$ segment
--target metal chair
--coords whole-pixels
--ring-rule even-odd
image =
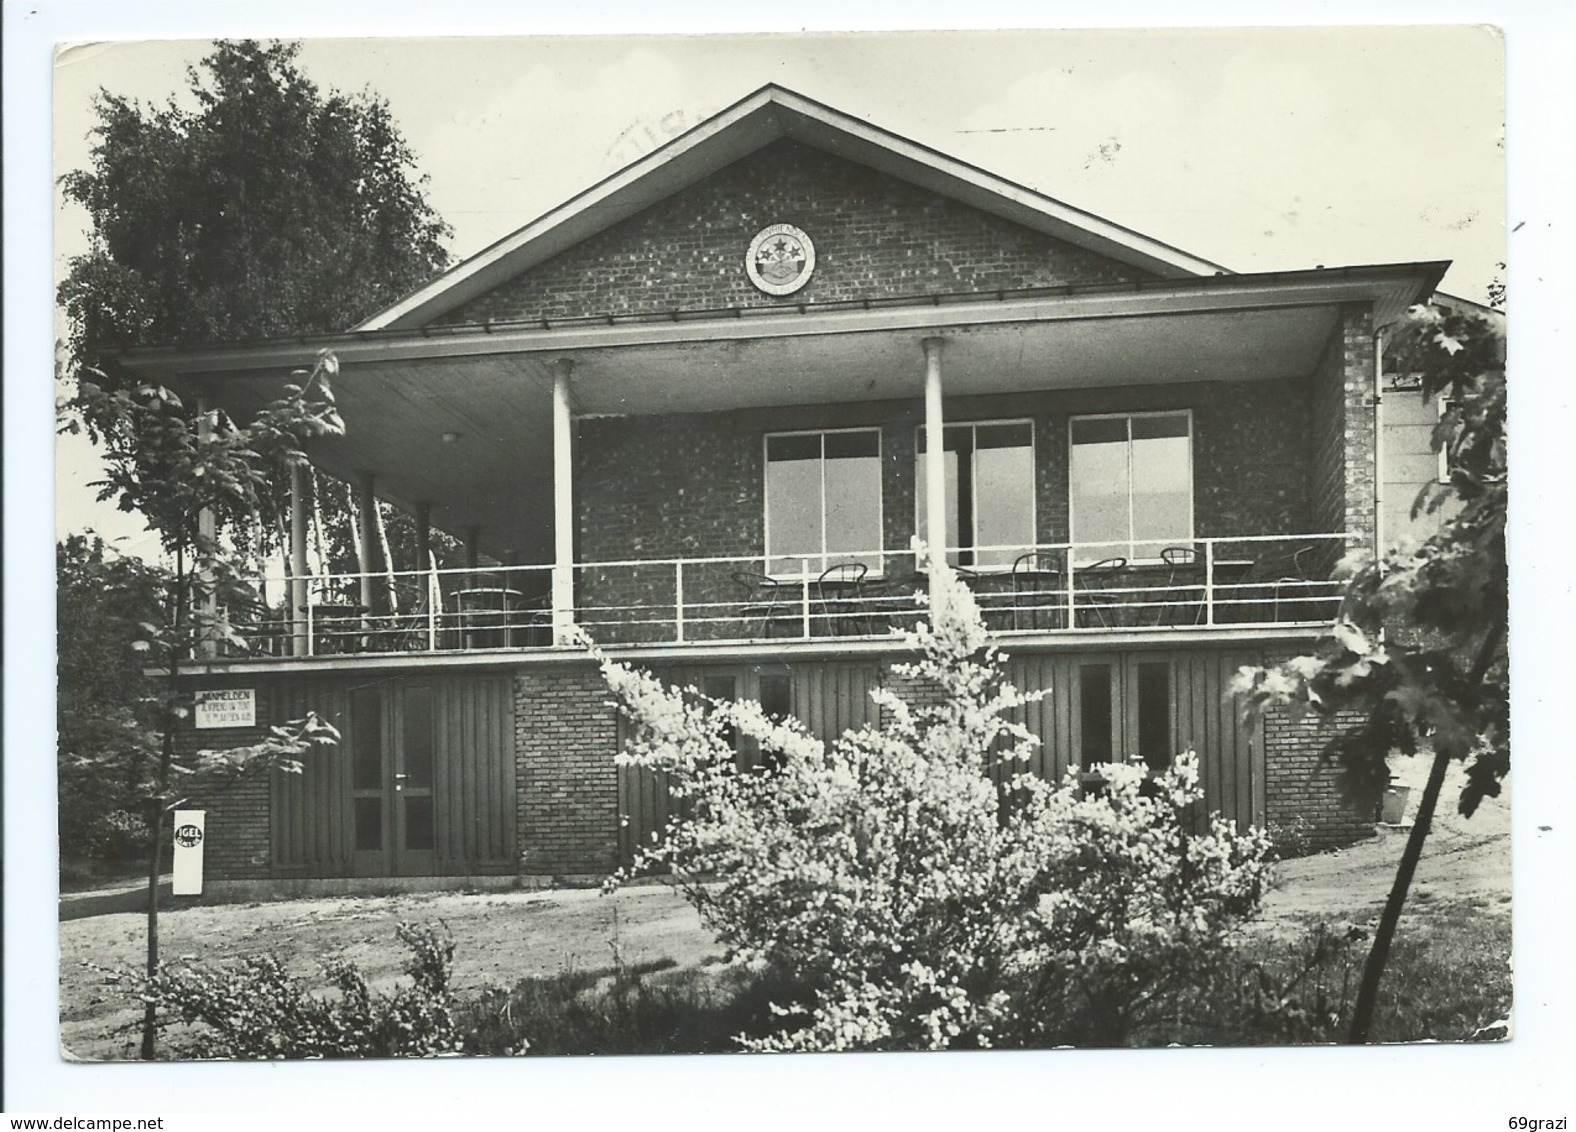
[[[790,613],[785,584],[764,574],[746,571],[735,571],[731,576],[733,582],[740,590],[743,598],[738,616],[747,626],[758,623],[758,631],[752,635],[759,638],[769,638],[776,622]]]
[[[1193,547],[1172,546],[1164,548],[1160,553],[1161,562],[1169,568],[1162,606],[1156,610],[1155,623],[1160,625],[1199,624],[1204,620],[1203,579],[1198,579],[1199,555]],[[1195,593],[1198,600],[1192,600]]]
[[[1015,558],[1012,569],[1013,628],[1041,628],[1041,613],[1046,614],[1047,628],[1064,628],[1065,604],[1059,601],[1053,607],[1049,600],[1062,594],[1063,551],[1029,551]]]
[[[833,565],[822,572],[815,584],[815,597],[818,609],[831,635],[852,635],[861,631],[867,634],[874,633],[872,619],[863,599],[864,580],[869,571],[865,563],[850,562]]]
[[[1109,628],[1119,619],[1120,596],[1109,592],[1127,569],[1128,561],[1125,557],[1113,557],[1092,564],[1077,570],[1075,574],[1077,592],[1082,596],[1083,600],[1080,605],[1091,613],[1093,619],[1100,627]]]
[[[1285,620],[1296,621],[1306,619],[1311,578],[1310,563],[1315,551],[1313,546],[1305,545],[1298,548],[1277,564],[1272,593],[1272,619],[1276,622],[1282,621],[1283,612],[1287,615]]]

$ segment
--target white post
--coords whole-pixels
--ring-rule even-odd
[[[210,587],[201,594],[201,611],[206,622],[199,646],[199,655],[206,660],[217,657],[217,642],[211,634],[213,625],[217,617],[217,600],[215,591]],[[217,535],[216,515],[211,507],[204,506],[199,510],[197,518],[199,547],[197,552],[212,555]],[[197,431],[199,441],[206,442],[212,437],[211,406],[207,397],[199,397]]]
[[[359,536],[358,555],[358,567],[360,572],[358,602],[363,608],[363,618],[369,618],[373,609],[374,600],[375,538],[375,511],[374,478],[371,472],[363,472],[358,476],[357,491],[357,523]]]
[[[553,612],[554,644],[569,644],[574,622],[574,517],[572,483],[572,414],[570,390],[573,362],[569,359],[560,359],[555,366],[553,389],[553,462],[554,530]]]
[[[288,589],[288,614],[292,629],[292,653],[296,656],[310,655],[310,627],[305,620],[308,614],[307,547],[306,466],[297,463],[290,469],[290,537],[291,577]]]
[[[946,555],[945,475],[941,356],[945,339],[932,337],[924,339],[923,344],[926,364],[924,389],[926,450],[925,454],[927,535],[929,546],[929,583],[932,608],[937,604],[940,594],[940,574]]]

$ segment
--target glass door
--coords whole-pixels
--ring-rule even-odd
[[[434,778],[436,739],[434,689],[426,684],[409,685],[375,684],[351,690],[350,734],[346,737],[351,753],[351,785],[354,873],[359,876],[399,876],[432,875],[436,873]]]

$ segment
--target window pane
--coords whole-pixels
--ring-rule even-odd
[[[985,550],[976,553],[975,564],[982,566],[1010,566],[1018,554],[1033,544],[1033,454],[1029,446],[1028,425],[1018,426],[999,426],[978,429],[981,442],[975,452],[976,546],[1006,546],[1003,550]],[[986,433],[995,433],[998,440],[1010,430],[1017,432],[1021,426],[1022,444],[1016,446],[984,445]]]
[[[427,851],[434,848],[435,842],[433,817],[434,813],[433,800],[430,796],[414,797],[404,796],[405,836],[404,850]]]
[[[798,573],[799,564],[782,556],[818,555],[821,542],[821,461],[816,460],[769,461],[767,465],[766,498],[769,568],[770,573]],[[811,562],[810,569],[815,572],[818,564]]]
[[[351,692],[351,724],[352,776],[354,789],[377,789],[383,785],[382,718],[382,695],[376,688],[358,688]]]
[[[430,686],[417,685],[406,688],[403,700],[403,769],[406,787],[430,787],[433,780],[434,749],[435,744],[433,692]]]
[[[1074,443],[1070,455],[1070,471],[1073,538],[1079,543],[1123,543],[1078,552],[1078,560],[1085,562],[1125,553],[1125,544],[1129,536],[1128,447],[1124,438],[1119,441]]]
[[[873,570],[879,569],[881,540],[880,513],[881,470],[879,456],[872,455],[829,459],[825,460],[825,515],[826,549],[829,565],[836,561],[862,561]]]
[[[1074,445],[1090,444],[1125,443],[1127,439],[1127,418],[1121,417],[1111,418],[1074,418],[1071,423],[1071,440]]]
[[[771,436],[767,437],[767,459],[774,462],[783,461],[819,460],[821,455],[821,439],[819,434]]]
[[[861,431],[827,433],[824,438],[826,458],[831,459],[869,457],[879,457],[879,433],[875,430],[859,430]]]
[[[977,426],[975,432],[975,449],[1004,448],[1026,448],[1032,446],[1032,427],[1028,421],[1015,423]]]
[[[354,827],[355,849],[359,851],[382,851],[382,825],[383,801],[381,797],[362,797],[354,799]]]
[[[792,714],[792,687],[790,677],[782,674],[762,674],[759,678],[759,702],[764,712],[772,719],[779,722],[787,719]]]
[[[1184,435],[1134,440],[1132,448],[1132,479],[1133,539],[1141,545],[1135,547],[1135,557],[1155,558],[1165,546],[1191,538],[1191,497],[1189,438]]]
[[[1079,764],[1086,768],[1095,763],[1107,763],[1112,761],[1112,713],[1113,703],[1110,665],[1081,665],[1080,672],[1080,741]]]
[[[958,452],[946,449],[943,453],[943,464],[945,471],[944,489],[946,524],[946,546],[955,548],[959,542],[958,515]],[[916,465],[916,494],[917,522],[916,531],[919,538],[929,543],[928,523],[926,459],[922,450]],[[958,564],[958,552],[949,550],[948,563],[954,566]]]
[[[1169,766],[1172,757],[1170,664],[1163,662],[1145,662],[1137,665],[1138,750],[1151,770],[1160,771]]]
[[[1189,429],[1188,416],[1184,413],[1137,416],[1132,419],[1132,435],[1135,440],[1176,437],[1187,437]]]
[[[736,698],[736,678],[730,675],[722,676],[707,676],[702,679],[701,694],[712,700],[722,702],[733,702]],[[731,723],[721,727],[720,734],[724,742],[738,750],[737,730]]]
[[[782,674],[762,674],[759,678],[759,703],[768,717],[778,722],[785,721],[792,713],[792,688],[790,676]],[[758,768],[769,772],[780,768],[785,760],[781,750],[768,747],[760,750]]]

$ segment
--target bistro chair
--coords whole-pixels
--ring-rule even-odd
[[[1200,573],[1200,556],[1193,547],[1171,546],[1161,550],[1160,558],[1167,570],[1167,581],[1162,604],[1156,611],[1155,624],[1160,625],[1200,624],[1204,617],[1203,593],[1205,582]]]
[[[1088,611],[1092,622],[1100,627],[1108,628],[1120,622],[1120,609],[1123,596],[1109,592],[1122,580],[1128,564],[1126,557],[1111,557],[1079,569],[1075,573],[1077,591],[1080,596],[1080,606]]]
[[[1316,607],[1320,604],[1313,594],[1315,546],[1303,545],[1295,550],[1276,566],[1272,597],[1273,618],[1274,622],[1316,619]]]
[[[818,609],[832,635],[851,635],[861,632],[868,634],[873,632],[872,618],[864,603],[863,589],[868,567],[865,563],[850,562],[833,565],[822,572],[815,584],[815,597]]]
[[[1042,612],[1048,629],[1064,628],[1065,604],[1061,599],[1064,589],[1062,570],[1064,551],[1030,551],[1016,557],[1012,567],[1012,629],[1036,629],[1042,627]]]
[[[748,626],[755,626],[755,631],[750,634],[753,638],[770,638],[775,622],[791,614],[788,591],[792,588],[767,575],[748,571],[735,571],[730,577],[741,593],[739,617]]]

